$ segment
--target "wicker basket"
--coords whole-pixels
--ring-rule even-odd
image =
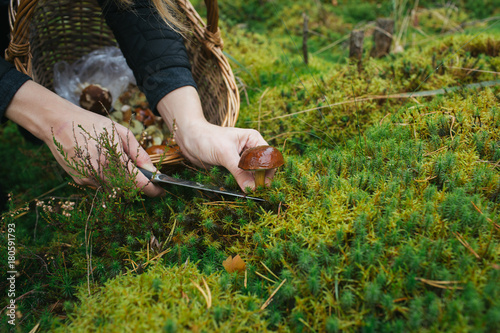
[[[117,46],[114,36],[101,15],[101,9],[95,0],[11,0],[9,16],[12,33],[11,43],[6,51],[6,59],[12,62],[18,70],[31,76],[35,81],[53,91],[53,67],[55,63],[63,60],[71,63],[94,50],[107,46]],[[179,8],[186,16],[186,20],[192,33],[185,38],[185,43],[191,63],[193,76],[196,81],[205,116],[211,123],[223,126],[234,126],[238,116],[240,102],[238,89],[230,66],[222,51],[223,44],[218,26],[218,9],[217,0],[205,0],[207,8],[207,25],[202,19],[188,0],[177,0]],[[184,161],[178,149],[172,149],[163,156],[151,155],[153,162],[157,163],[161,159],[163,164],[172,164]]]

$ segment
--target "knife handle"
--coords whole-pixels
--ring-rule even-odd
[[[153,172],[147,170],[140,167],[137,167],[137,168],[142,174],[148,178],[148,180],[151,180],[153,178],[154,174]]]

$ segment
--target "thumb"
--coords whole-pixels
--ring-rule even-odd
[[[153,173],[158,171],[157,169],[152,162],[150,157],[147,153],[140,145],[135,155],[135,158],[133,158],[135,161],[137,166],[138,166]]]
[[[254,190],[255,188],[255,181],[253,173],[249,171],[246,171],[238,167],[239,160],[240,156],[236,153],[231,156],[225,161],[221,164],[234,176],[240,188],[245,192],[247,192],[247,189]]]
[[[127,129],[126,135],[122,138],[123,149],[127,156],[129,156],[135,163],[138,166],[152,172],[158,171],[151,161],[150,157],[144,149],[135,138],[131,132]]]
[[[144,149],[140,145],[133,135],[127,135],[132,132],[127,132],[126,136],[123,143],[123,148],[126,154],[134,161],[137,166],[154,173],[157,172],[157,168],[153,164],[150,157]],[[151,183],[148,178],[138,171],[131,162],[127,167],[137,173],[136,179],[138,187],[142,188],[143,192],[147,195],[151,197],[160,196],[166,192],[158,185]]]

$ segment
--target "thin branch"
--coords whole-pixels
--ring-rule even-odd
[[[272,283],[277,283],[277,281],[275,281],[265,276],[257,271],[255,273],[262,278]]]
[[[279,277],[274,273],[261,261],[261,263],[269,273],[275,277],[275,278],[279,280]]]
[[[417,97],[425,97],[443,94],[445,94],[459,90],[473,88],[481,88],[493,86],[500,85],[500,80],[495,80],[493,81],[486,81],[478,83],[469,84],[464,86],[457,86],[448,88],[429,91],[423,91],[407,93],[402,93],[387,95],[371,95],[363,97],[357,97],[353,99],[348,100],[327,105],[317,107],[296,112],[275,117],[268,119],[270,120],[274,120],[283,118],[287,118],[292,116],[331,107],[336,106],[355,103],[360,102],[364,102],[373,100],[388,99],[399,99]]]
[[[90,291],[90,276],[92,273],[92,251],[90,243],[91,234],[91,230],[88,235],[87,237],[87,235],[89,224],[90,217],[92,213],[97,195],[100,189],[99,187],[96,191],[92,201],[89,213],[86,220],[85,229],[86,250],[87,266],[87,279],[88,295],[90,296],[91,292]],[[90,246],[90,251],[89,248],[89,244]]]

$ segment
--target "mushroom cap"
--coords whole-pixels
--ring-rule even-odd
[[[146,149],[146,151],[149,155],[158,154],[163,154],[169,147],[165,145],[154,145]]]
[[[241,156],[239,162],[238,167],[244,170],[262,170],[273,169],[278,167],[284,164],[283,156],[279,150],[271,146],[263,145],[264,146],[259,146],[245,150]]]
[[[166,145],[154,145],[146,149],[146,151],[148,154],[149,155],[162,154],[166,153],[167,154],[175,154],[179,153],[179,148],[178,146],[170,147]]]
[[[89,84],[81,93],[79,102],[81,107],[88,110],[102,115],[106,115],[111,109],[112,102],[112,98],[111,94],[108,89],[104,88],[97,84]]]
[[[135,110],[136,119],[142,122],[145,126],[149,126],[154,124],[156,120],[156,118],[153,112],[146,106],[143,105],[138,107]]]

